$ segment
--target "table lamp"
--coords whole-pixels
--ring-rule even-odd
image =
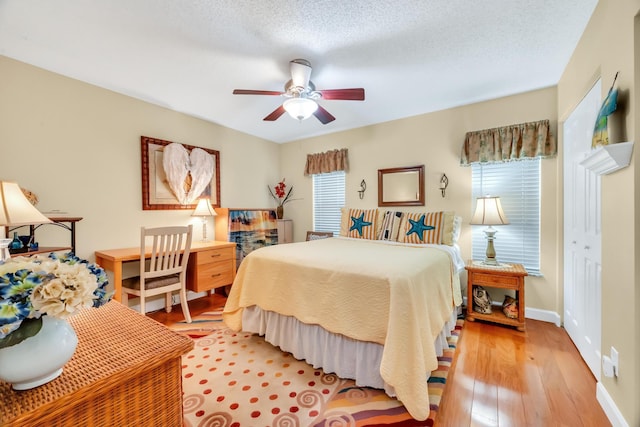
[[[53,222],[37,210],[26,197],[16,182],[0,181],[0,226],[17,226],[48,223]],[[10,254],[8,249],[9,243],[13,240],[6,238],[0,239],[0,262],[10,258]]]
[[[477,198],[476,208],[473,216],[471,220],[471,225],[490,225],[484,232],[486,234],[487,242],[486,257],[483,264],[498,266],[499,264],[496,259],[496,254],[493,242],[497,231],[491,225],[503,225],[510,224],[501,206],[500,198],[495,196],[486,196]]]
[[[196,208],[192,214],[192,216],[197,216],[202,218],[203,230],[203,236],[202,241],[205,242],[207,241],[206,228],[208,217],[217,216],[208,198],[203,198],[199,200]]]

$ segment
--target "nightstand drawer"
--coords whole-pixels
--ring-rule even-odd
[[[226,247],[224,248],[217,248],[201,251],[194,254],[195,256],[197,265],[200,266],[214,262],[227,261],[233,259],[234,253],[235,248],[231,247]]]
[[[517,289],[519,285],[519,280],[517,277],[513,277],[500,275],[479,273],[473,273],[472,278],[474,285],[494,286],[498,285],[502,288],[506,288]]]

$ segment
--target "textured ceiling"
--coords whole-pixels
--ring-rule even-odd
[[[598,0],[349,0],[270,0],[0,0],[0,54],[52,71],[275,142],[284,142],[373,124],[555,85],[568,61],[596,5]],[[300,123],[286,115],[273,123],[261,120],[283,102],[283,97],[232,95],[233,88],[283,91],[284,83],[290,78],[288,61],[299,57],[309,60],[313,67],[311,78],[319,90],[362,87],[367,91],[365,102],[321,100],[320,104],[337,118],[325,126],[313,117]]]

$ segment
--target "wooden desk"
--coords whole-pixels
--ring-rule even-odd
[[[122,266],[124,262],[140,261],[140,247],[131,247],[118,249],[102,250],[95,252],[96,263],[104,269],[113,273],[113,278],[114,292],[113,299],[120,301],[121,297],[122,281]],[[235,243],[229,242],[212,241],[210,242],[192,242],[190,253],[190,259],[188,270],[188,282],[192,281],[191,277],[198,277],[201,264],[192,262],[191,258],[198,259],[197,253],[222,248],[235,248]],[[235,250],[232,250],[233,256],[233,270],[231,271],[230,282],[225,284],[231,284],[235,275]],[[151,254],[147,252],[147,258]]]
[[[85,309],[68,319],[78,335],[78,345],[72,359],[64,366],[62,375],[49,383],[26,391],[14,391],[9,383],[0,381],[0,425],[8,427],[51,426],[181,426],[183,422],[181,356],[193,349],[193,341],[134,311],[114,300],[99,309]]]

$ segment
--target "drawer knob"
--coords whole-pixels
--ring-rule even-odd
[[[212,278],[214,278],[222,275],[220,274],[222,273],[219,273],[211,275]]]
[[[219,253],[215,253],[217,254],[212,254],[211,257],[218,257],[222,255]]]

